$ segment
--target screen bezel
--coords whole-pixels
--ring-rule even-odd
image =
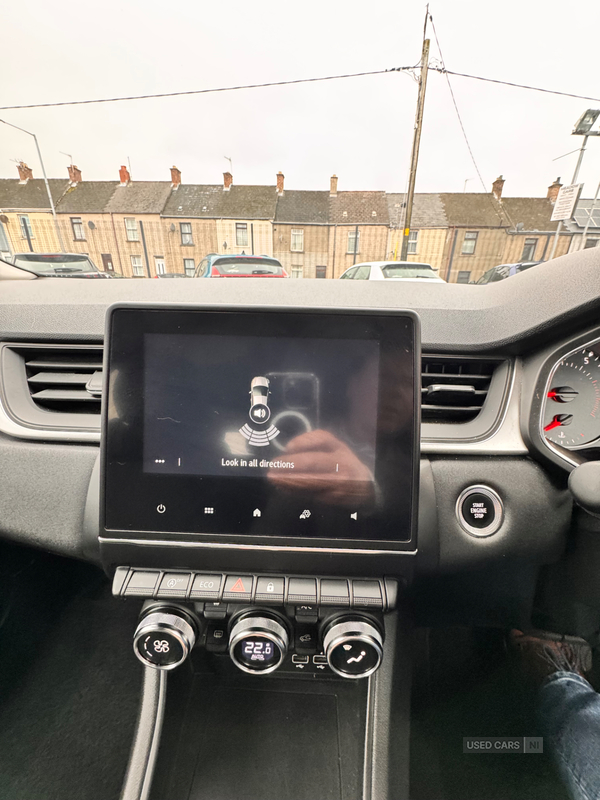
[[[103,419],[101,449],[101,538],[205,544],[209,546],[229,546],[265,547],[269,549],[294,549],[415,551],[416,547],[420,430],[420,329],[418,316],[412,311],[343,308],[339,309],[268,307],[194,306],[186,305],[119,303],[108,308],[105,343]],[[112,370],[127,366],[123,352],[119,350],[119,326],[124,318],[130,348],[140,353],[145,332],[179,333],[186,331],[196,323],[200,314],[229,323],[233,314],[251,324],[253,315],[267,336],[275,324],[285,322],[291,339],[296,336],[294,329],[301,321],[308,324],[311,317],[318,330],[304,335],[322,338],[340,339],[340,325],[348,330],[359,322],[372,333],[377,329],[381,346],[394,347],[394,337],[401,329],[412,338],[412,373],[414,414],[410,429],[412,437],[412,453],[410,519],[405,527],[406,535],[402,539],[378,538],[339,538],[266,535],[258,536],[251,533],[189,531],[176,524],[161,527],[150,521],[151,514],[136,517],[135,523],[122,517],[116,520],[114,510],[107,515],[108,492],[114,493],[114,482],[108,488],[109,430],[112,418],[109,412]],[[119,479],[134,485],[138,496],[143,495],[149,486],[159,486],[161,481],[181,481],[184,476],[160,475],[136,471],[132,463],[121,470]],[[144,415],[141,402],[137,411],[138,422]],[[140,447],[138,463],[142,461],[141,440]],[[349,338],[370,338],[355,334]],[[298,317],[291,326],[290,316]],[[143,366],[139,366],[138,375],[143,373]]]

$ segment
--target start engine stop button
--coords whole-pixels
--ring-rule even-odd
[[[457,502],[456,509],[457,518],[463,529],[468,533],[475,536],[490,536],[500,528],[503,520],[503,506],[499,495],[491,488],[484,486],[472,486],[462,492]]]

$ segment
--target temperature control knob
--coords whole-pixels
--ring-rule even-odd
[[[333,623],[326,631],[323,640],[324,651],[331,669],[340,676],[347,678],[356,679],[369,676],[377,670],[381,663],[383,652],[383,638],[375,624],[365,619],[344,617]]]
[[[242,617],[235,621],[231,629],[229,647],[229,652],[233,661],[242,671],[253,674],[266,674],[274,671],[283,661],[287,652],[289,640],[288,632],[283,622],[273,617],[261,613],[255,614],[251,613]]]
[[[143,663],[156,669],[171,670],[183,663],[195,644],[197,633],[196,621],[182,610],[165,607],[164,609],[152,609],[140,621],[134,635],[134,651],[136,655]]]

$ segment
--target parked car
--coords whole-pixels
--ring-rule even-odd
[[[200,263],[196,271],[195,277],[211,278],[220,277],[251,277],[284,278],[290,277],[281,264],[277,259],[264,255],[257,256],[244,254],[234,255],[221,255],[212,253],[206,256]]]
[[[441,283],[446,283],[437,274],[430,264],[424,263],[397,261],[379,261],[373,262],[356,264],[348,269],[341,275],[339,279],[366,280],[393,280],[416,281],[426,280]]]
[[[166,273],[159,273],[152,277],[157,278],[185,278],[189,277],[186,274],[182,273],[168,273],[164,272]]]
[[[538,261],[520,262],[512,264],[504,264],[493,267],[485,272],[475,283],[479,285],[500,281],[533,267],[544,262]]]
[[[14,266],[27,270],[41,277],[64,277],[87,278],[112,278],[110,274],[99,270],[88,256],[84,254],[62,253],[27,253],[15,253],[11,259]]]

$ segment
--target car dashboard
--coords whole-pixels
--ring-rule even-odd
[[[531,617],[540,569],[561,562],[580,515],[568,486],[569,475],[600,452],[600,260],[593,250],[557,259],[536,269],[487,286],[388,282],[278,281],[11,281],[2,286],[0,301],[0,536],[9,541],[96,564],[110,579],[115,602],[144,604],[134,643],[138,658],[157,673],[177,667],[199,644],[210,657],[229,658],[243,673],[340,678],[368,678],[371,701],[388,708],[382,719],[361,719],[365,752],[373,745],[371,728],[383,737],[406,737],[406,719],[398,720],[390,685],[409,687],[410,678],[397,648],[406,645],[406,623],[511,626]],[[259,464],[260,447],[298,424],[303,435],[342,430],[329,422],[343,403],[335,385],[347,379],[342,367],[364,351],[367,363],[373,339],[381,349],[380,387],[396,380],[411,391],[388,392],[392,415],[411,412],[386,440],[381,402],[377,437],[361,450],[364,506],[356,500],[360,481],[351,485],[352,499],[324,510],[301,493],[293,505],[285,493],[268,499],[250,475],[254,466],[281,473],[292,464],[283,446]],[[245,410],[222,439],[229,446],[208,467],[209,438],[236,391]],[[202,425],[207,431],[191,451],[174,418],[181,391],[193,397],[190,430]],[[400,768],[381,753],[369,781],[386,772],[398,798],[407,795]],[[369,409],[369,372],[347,381]],[[163,444],[154,450],[136,432],[146,408],[145,424]],[[302,351],[302,340],[315,343],[316,362],[289,355]],[[186,478],[174,478],[182,457],[198,461]],[[246,470],[244,479],[230,479],[225,493],[222,476],[233,468]],[[182,335],[202,337],[181,356]],[[158,390],[166,392],[164,413],[151,400]],[[261,348],[274,353],[268,369],[256,354]],[[394,467],[380,470],[374,450]],[[212,392],[219,400],[213,406],[201,405]],[[284,475],[272,479],[290,492]],[[230,336],[228,350],[217,337]]]

